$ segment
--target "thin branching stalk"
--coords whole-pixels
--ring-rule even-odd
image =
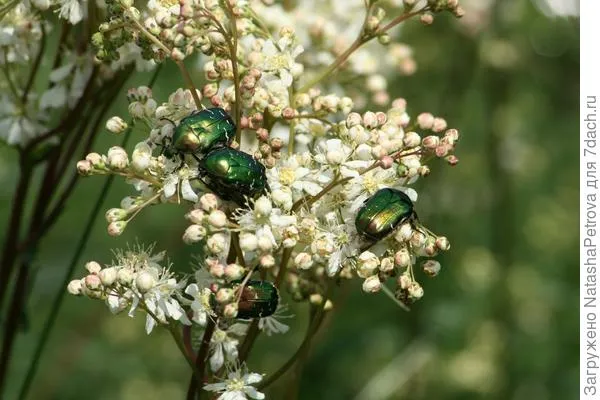
[[[240,123],[242,114],[242,101],[240,91],[240,80],[237,55],[238,39],[236,17],[233,8],[228,0],[221,1],[225,4],[225,10],[230,21],[230,25],[231,37],[227,40],[229,48],[232,65],[233,82],[235,94],[235,111],[236,133],[236,141],[241,144],[241,127]]]

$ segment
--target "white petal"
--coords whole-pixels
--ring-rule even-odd
[[[187,285],[189,286],[185,289],[185,293],[193,297],[197,297],[199,293],[199,289],[197,284],[194,283],[194,284]]]
[[[245,393],[249,395],[252,399],[256,399],[261,400],[265,398],[265,396],[263,393],[259,392],[253,387],[245,387],[244,390]]]
[[[244,383],[248,385],[252,385],[261,381],[262,381],[263,378],[261,374],[255,373],[250,373],[245,375],[244,375],[243,379]]]
[[[318,194],[322,189],[323,188],[319,185],[313,182],[303,181],[302,184],[302,189],[312,196],[314,196]]]
[[[211,370],[214,372],[218,371],[224,363],[224,359],[223,350],[221,345],[216,345],[213,354],[210,358],[210,362]]]
[[[154,318],[152,316],[148,315],[147,314],[145,328],[147,334],[150,334],[156,324],[156,322]]]
[[[181,193],[183,198],[194,203],[198,201],[198,196],[194,191],[188,179],[185,179],[181,181]]]

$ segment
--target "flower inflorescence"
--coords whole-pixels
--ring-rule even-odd
[[[171,273],[162,256],[153,256],[147,248],[118,254],[114,263],[103,268],[96,262],[87,263],[88,275],[69,284],[71,293],[105,300],[112,311],[146,312],[148,333],[155,326],[198,326],[211,340],[200,340],[207,345],[207,359],[215,376],[223,376],[221,368],[235,366],[224,383],[210,383],[205,389],[242,397],[263,398],[251,385],[260,381],[260,375],[244,373],[241,338],[251,336],[252,327],[239,324],[253,318],[267,334],[287,331],[287,326],[274,318],[280,314],[282,299],[305,302],[325,312],[333,307],[331,286],[342,279],[361,279],[364,293],[389,292],[402,304],[410,304],[423,297],[422,276],[438,276],[441,266],[433,257],[451,248],[448,239],[429,230],[414,212],[419,209],[414,183],[430,174],[434,159],[454,166],[459,161],[454,152],[460,134],[441,117],[426,112],[410,117],[406,100],[390,97],[386,75],[389,65],[409,75],[416,67],[409,46],[390,43],[389,29],[409,18],[418,16],[425,25],[433,22],[433,15],[446,10],[460,17],[463,11],[455,0],[403,1],[400,7],[373,1],[348,2],[344,7],[363,7],[364,20],[355,22],[355,13],[337,13],[328,21],[304,14],[303,7],[339,8],[341,2],[300,2],[294,14],[268,1],[216,0],[168,2],[153,1],[144,9],[135,8],[130,0],[107,1],[107,18],[93,38],[98,61],[114,63],[128,57],[129,52],[155,64],[171,58],[181,69],[187,88],[174,91],[166,100],[156,99],[148,86],[128,90],[128,116],[114,116],[106,122],[106,130],[118,135],[133,127],[140,138],[131,152],[115,145],[104,154],[91,153],[76,165],[82,175],[119,175],[132,185],[134,193],[106,212],[109,234],[118,237],[144,208],[172,202],[186,208],[187,227],[181,239],[200,253],[195,272],[181,278]],[[181,60],[199,53],[205,84],[197,90]],[[355,42],[349,38],[347,26],[354,27]],[[376,38],[382,46],[364,45]],[[379,72],[377,60],[383,60],[384,69]]]

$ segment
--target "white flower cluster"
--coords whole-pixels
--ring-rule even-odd
[[[70,292],[108,300],[112,309],[142,309],[148,313],[148,327],[173,322],[200,325],[210,337],[209,365],[214,373],[238,365],[225,382],[206,385],[204,389],[223,393],[221,399],[264,398],[250,385],[259,381],[260,375],[243,373],[243,363],[238,354],[246,328],[239,320],[254,319],[265,333],[284,333],[288,327],[273,318],[281,297],[311,303],[326,311],[333,307],[328,288],[340,279],[360,278],[364,292],[387,292],[406,305],[424,296],[416,266],[427,276],[436,276],[442,267],[432,258],[451,247],[447,238],[430,232],[417,217],[417,192],[410,186],[430,173],[430,161],[439,160],[454,166],[459,159],[453,154],[460,135],[442,118],[425,112],[411,119],[404,98],[389,98],[385,67],[399,68],[408,74],[415,68],[410,49],[402,44],[362,47],[373,38],[388,45],[388,30],[413,15],[428,25],[441,10],[461,14],[457,0],[399,1],[385,13],[375,2],[300,1],[295,14],[270,1],[149,1],[147,9],[136,9],[129,0],[107,1],[108,18],[94,38],[98,59],[113,63],[123,57],[122,46],[128,46],[145,59],[160,62],[169,57],[179,65],[189,89],[177,89],[164,103],[155,100],[149,87],[139,87],[128,92],[130,123],[118,116],[108,119],[106,129],[118,135],[135,125],[136,134],[144,134],[130,153],[121,147],[110,148],[106,154],[91,153],[76,165],[82,175],[113,174],[125,177],[137,193],[106,213],[109,234],[118,236],[144,207],[169,202],[186,207],[189,224],[181,238],[199,252],[199,270],[185,281],[175,279],[167,270],[155,267],[149,256],[121,256],[113,267],[89,269],[90,275],[69,285]],[[181,60],[195,53],[201,53],[205,84],[197,91]],[[334,11],[333,19],[315,17],[315,9]],[[362,23],[349,10],[360,5],[364,9]],[[378,199],[382,191],[397,196],[390,204]],[[363,212],[374,198],[380,215]],[[367,111],[366,102],[385,107],[380,111]],[[115,278],[104,283],[102,276],[113,273]],[[117,277],[129,270],[129,282]],[[228,155],[215,161],[215,153]],[[203,146],[216,138],[214,147]]]

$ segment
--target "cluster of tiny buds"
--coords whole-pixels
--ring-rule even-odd
[[[283,140],[280,138],[269,138],[269,132],[264,128],[259,128],[256,132],[256,136],[258,140],[258,150],[254,153],[254,157],[259,160],[268,168],[272,168],[276,165],[277,160],[281,158],[281,150],[283,146]]]
[[[108,151],[106,155],[101,155],[97,153],[89,153],[84,160],[77,161],[77,169],[80,174],[85,176],[93,174],[98,174],[109,173],[113,171],[124,171],[129,165],[129,157],[126,151],[122,148],[118,146],[113,146]]]
[[[157,282],[155,274],[148,270],[143,270],[135,272],[131,268],[110,266],[103,268],[97,261],[91,261],[84,265],[89,274],[80,279],[72,280],[67,287],[68,292],[74,295],[84,295],[93,298],[105,299],[109,294],[110,290],[118,286],[125,288],[135,287],[142,294],[147,292],[153,288]]]
[[[445,11],[452,13],[457,18],[461,18],[465,13],[464,9],[460,5],[458,0],[427,0],[428,11],[422,14],[420,18],[421,22],[426,25],[431,25],[434,21],[434,13],[439,13]],[[402,0],[406,11],[410,11],[418,4],[418,0]]]
[[[421,141],[424,148],[432,152],[437,158],[443,158],[451,165],[456,165],[459,160],[453,153],[455,146],[458,141],[460,136],[458,130],[454,129],[447,129],[447,124],[444,118],[435,117],[430,113],[423,113],[417,116],[417,125],[424,130],[430,130],[434,133],[439,134],[443,132],[443,136],[433,135],[427,136]]]

